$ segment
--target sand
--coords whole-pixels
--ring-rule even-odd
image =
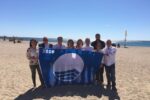
[[[109,90],[105,89],[105,86],[104,87],[97,85],[87,85],[89,86],[77,85],[72,86],[70,85],[66,86],[62,86],[45,89],[38,87],[36,89],[32,89],[31,73],[29,67],[29,63],[26,57],[26,50],[28,47],[28,42],[19,43],[13,44],[12,42],[4,41],[0,40],[0,100],[30,100],[34,99],[39,100],[50,100],[48,99],[55,100],[114,100],[112,99],[120,100],[118,99],[125,100],[150,100],[150,48],[146,47],[136,47],[122,48],[118,48],[116,64],[116,79],[117,87],[118,91],[116,92]],[[40,83],[37,76],[37,84],[40,85]],[[105,84],[106,84],[106,78],[105,80]]]

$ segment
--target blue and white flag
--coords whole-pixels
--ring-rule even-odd
[[[61,50],[55,49],[41,49],[43,48],[39,49],[39,59],[40,67],[44,82],[47,87],[49,87],[57,85],[72,84],[88,84],[93,82],[94,81],[94,77],[96,72],[100,66],[103,55],[102,53],[92,52],[88,51],[84,51],[73,49],[65,49]]]

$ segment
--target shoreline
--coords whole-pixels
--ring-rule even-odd
[[[150,48],[150,46],[128,46],[127,44],[127,47],[125,49],[132,47],[133,48],[137,47],[138,48],[142,47],[143,48]],[[16,44],[26,43],[30,43],[29,42],[28,40],[24,40],[20,43],[15,43]],[[6,42],[6,43],[10,41],[7,40],[3,41],[4,40],[0,39],[0,42]],[[50,42],[48,43],[56,44],[58,42]],[[121,44],[120,48],[124,48],[123,44],[122,46]],[[43,42],[41,41],[39,42],[38,43],[38,44]],[[13,42],[10,42],[10,43],[14,44]],[[64,42],[65,45],[67,42]],[[119,49],[119,48],[118,47],[118,49]]]

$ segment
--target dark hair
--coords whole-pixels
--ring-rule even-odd
[[[43,41],[48,40],[48,38],[47,37],[43,37]]]
[[[57,38],[58,41],[61,40],[63,41],[63,36],[62,38],[61,36]]]
[[[78,39],[77,44],[78,47],[79,43],[80,42],[81,42],[83,46],[83,42],[82,39]]]
[[[70,38],[67,42],[67,46],[69,46],[69,42],[70,44],[71,42],[74,47],[74,41],[71,39]]]
[[[95,37],[98,36],[100,37],[100,34],[98,32],[95,36]]]
[[[37,40],[33,39],[31,39],[29,44],[31,48],[32,46],[32,41],[36,41],[34,42],[38,43]]]
[[[112,42],[109,38],[106,42],[106,43],[109,42],[112,44]]]

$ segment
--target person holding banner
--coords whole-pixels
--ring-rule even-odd
[[[97,43],[100,43],[101,44],[101,48],[102,50],[105,46],[105,42],[101,40],[100,39],[100,34],[98,32],[95,36],[96,40],[91,43],[91,44],[93,47],[95,51],[97,48]],[[100,70],[98,71],[96,76],[96,80],[99,81],[100,84],[103,84],[104,80],[103,80],[104,66],[102,66],[98,69]]]
[[[102,57],[102,62],[97,72],[96,73],[96,82],[99,83],[99,79],[101,79],[103,77],[101,73],[100,75],[101,69],[104,65],[103,64],[103,59]],[[97,40],[96,46],[96,50],[93,50],[96,52],[103,53],[103,51],[101,43],[98,41]],[[100,84],[102,84],[101,82]]]
[[[84,48],[83,49],[83,50],[88,51],[93,51],[93,49],[94,48],[90,47],[90,39],[88,38],[85,39],[85,44],[86,44]]]
[[[74,41],[71,39],[70,38],[67,42],[67,48],[70,49],[74,49]]]
[[[105,48],[105,42],[100,39],[101,37],[99,33],[98,32],[95,36],[95,38],[96,40],[91,43],[91,47],[92,45],[93,47],[96,51],[96,46],[97,42],[100,42],[102,46],[102,49]]]
[[[52,48],[53,46],[53,45],[48,43],[48,38],[47,37],[43,37],[43,43],[41,44],[39,44],[39,48],[43,48],[47,49],[48,48]]]
[[[30,63],[30,66],[29,64],[32,76],[32,78],[33,86],[36,87],[36,69],[39,75],[39,77],[41,84],[41,86],[44,86],[44,84],[41,73],[39,66],[38,59],[38,51],[36,47],[37,45],[37,41],[35,39],[31,39],[30,42],[30,46],[27,50],[27,54],[26,54],[28,59]]]
[[[62,44],[63,40],[63,38],[62,37],[58,37],[57,40],[57,44],[53,46],[53,49],[65,49],[65,45]]]
[[[76,47],[76,49],[78,49],[82,50],[83,49],[82,46],[83,48],[83,43],[82,39],[78,39]]]
[[[117,91],[116,86],[116,84],[115,80],[116,82],[115,71],[115,60],[116,50],[117,52],[116,47],[113,47],[112,44],[111,40],[107,40],[106,45],[107,45],[106,49],[105,47],[103,51],[104,55],[104,62],[103,62],[105,66],[107,81],[107,88],[110,88],[111,86],[112,83],[112,90]]]

